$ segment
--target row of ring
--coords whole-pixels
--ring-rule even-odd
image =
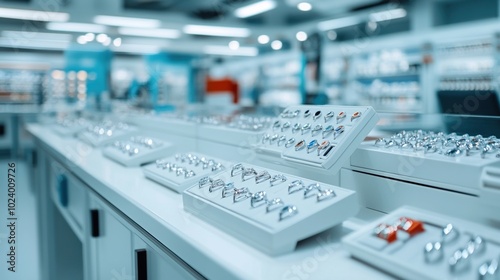
[[[286,122],[281,125],[280,121],[276,121],[273,127],[273,130],[281,129],[281,133],[285,131],[291,127],[291,132],[294,134],[301,130],[301,136],[311,131],[311,135],[313,136],[322,132],[323,138],[327,136],[332,133],[334,134],[334,138],[341,134],[345,131],[345,127],[342,125],[335,127],[333,125],[329,125],[324,128],[321,124],[318,124],[313,128],[311,124],[309,123],[302,125],[299,123],[295,123],[292,127],[290,122]]]
[[[161,141],[155,140],[151,138],[147,137],[135,136],[137,137],[131,137],[130,140],[133,143],[138,144],[147,148],[152,149],[156,148],[162,145],[163,144]]]
[[[315,139],[311,140],[306,146],[306,140],[301,140],[295,144],[295,138],[289,138],[287,141],[286,136],[275,137],[278,135],[275,135],[269,139],[270,144],[274,144],[275,140],[278,147],[284,143],[285,148],[289,148],[294,145],[295,147],[295,151],[299,151],[307,147],[307,153],[310,153],[317,149],[317,155],[320,156],[321,152],[324,151],[323,156],[327,156],[334,147],[328,140],[324,140],[324,141],[320,143]],[[276,140],[277,137],[277,142]]]
[[[176,174],[176,176],[184,176],[185,179],[190,178],[196,176],[196,173],[192,170],[188,170],[187,168],[178,166],[177,165],[173,163],[167,162],[164,160],[157,160],[156,163],[156,167],[165,170],[167,170]]]
[[[290,111],[287,110],[283,112],[282,111],[281,118],[294,118],[299,117],[301,111],[300,110]],[[346,113],[343,111],[339,112],[336,117],[337,124],[343,121],[346,117]],[[333,111],[329,111],[324,117],[325,124],[327,122],[335,116],[335,114]],[[323,113],[319,110],[314,113],[313,117],[312,117],[314,122],[315,121],[321,117]],[[361,116],[361,112],[357,111],[351,115],[351,122],[356,119],[357,119]],[[312,115],[311,109],[310,111],[309,109],[304,112],[303,117],[303,118],[307,118]]]
[[[193,165],[197,167],[201,164],[203,169],[206,169],[210,167],[212,171],[216,171],[224,169],[224,167],[221,162],[216,162],[216,161],[212,159],[208,159],[202,156],[202,157],[192,154],[188,153],[190,154],[175,154],[174,158],[177,162],[186,163]]]

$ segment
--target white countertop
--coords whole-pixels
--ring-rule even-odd
[[[45,126],[37,124],[31,124],[26,127],[40,142],[43,148],[102,196],[204,276],[211,279],[386,279],[392,277],[350,257],[349,253],[341,246],[340,239],[353,230],[378,217],[378,213],[363,210],[358,216],[347,221],[342,225],[300,242],[295,252],[277,257],[268,256],[208,223],[184,211],[182,203],[182,196],[144,177],[141,168],[124,167],[104,157],[99,148],[94,148],[74,138],[63,138],[55,134]]]

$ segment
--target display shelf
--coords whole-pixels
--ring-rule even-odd
[[[177,154],[158,160],[154,163],[142,167],[145,177],[157,182],[179,193],[183,192],[187,188],[191,186],[201,178],[208,176],[212,176],[217,174],[228,168],[229,163],[223,160],[207,156],[203,154],[190,152],[192,153],[181,154]]]
[[[245,163],[238,163],[216,176],[204,177],[196,184],[185,191],[183,195],[184,209],[189,212],[212,223],[245,242],[270,255],[278,255],[292,252],[299,241],[341,223],[346,219],[356,214],[358,210],[356,192],[325,184],[322,184],[300,177]]]
[[[133,136],[127,139],[113,141],[115,142],[107,146],[103,149],[103,155],[125,166],[139,166],[153,161],[173,153],[174,147],[172,144],[158,139],[142,136]]]
[[[500,274],[498,266],[500,254],[500,231],[475,223],[416,208],[403,207],[368,225],[343,239],[343,243],[353,256],[389,273],[405,279],[497,279]]]
[[[275,122],[271,128],[264,133],[260,142],[256,146],[256,151],[260,154],[281,157],[287,161],[309,165],[322,169],[326,169],[336,173],[358,145],[377,123],[378,117],[372,107],[334,106],[304,106],[287,107]]]

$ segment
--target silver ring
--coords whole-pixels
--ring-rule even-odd
[[[199,184],[199,188],[203,188],[207,186],[208,185],[212,186],[213,181],[210,177],[206,176],[206,177],[201,178],[198,183]]]
[[[278,120],[274,122],[273,126],[273,130],[278,129],[281,127],[281,122]]]
[[[342,112],[339,113],[336,118],[337,122],[337,124],[344,120],[346,117],[346,113],[342,111]]]
[[[275,210],[280,208],[284,203],[280,198],[276,198],[269,201],[267,201],[266,212],[267,213],[268,213]]]
[[[285,144],[285,147],[288,148],[292,146],[295,142],[295,139],[294,138],[290,138]]]
[[[271,179],[271,176],[268,171],[265,170],[261,172],[255,177],[255,181],[257,185],[258,184],[270,179]]]
[[[322,135],[323,139],[327,137],[326,136],[333,132],[334,128],[333,125],[329,125],[323,130]]]
[[[499,264],[497,259],[493,259],[493,260],[484,263],[478,268],[479,280],[493,280],[498,279],[499,275],[499,268],[498,270]]]
[[[312,128],[311,135],[314,136],[314,134],[319,133],[321,131],[322,131],[323,128],[321,124],[316,125],[313,129]]]
[[[470,266],[470,255],[467,250],[468,249],[459,249],[454,252],[452,256],[449,260],[449,266],[451,271],[454,272],[459,272],[464,270]]]
[[[342,125],[338,126],[336,129],[335,127],[334,135],[334,139],[335,139],[343,133],[344,133],[345,129],[346,128]]]
[[[311,114],[310,110],[309,109],[305,111],[304,114],[304,118],[306,118],[310,116]]]
[[[424,256],[425,262],[430,263],[434,263],[441,260],[442,259],[444,255],[441,242],[437,241],[439,242],[431,242],[427,243],[424,247]]]
[[[176,176],[184,176],[186,173],[187,171],[188,170],[182,167],[178,167],[180,168],[177,168],[176,172]]]
[[[262,138],[262,144],[265,144],[265,142],[269,141],[270,137],[270,135],[268,134],[264,134]]]
[[[279,136],[278,134],[273,134],[275,135],[271,136],[270,141],[269,139],[270,144],[273,144],[274,141],[278,140]]]
[[[311,141],[310,141],[307,146],[307,153],[309,153],[316,149],[319,145],[317,140],[315,139]]]
[[[458,238],[459,234],[452,224],[447,224],[446,226],[442,228],[441,233],[441,235],[443,243],[449,243],[454,241]]]
[[[303,125],[301,129],[301,133],[302,135],[304,134],[311,129],[311,124],[309,123],[307,123]]]
[[[281,130],[282,132],[287,129],[291,127],[290,121],[289,123],[288,121],[286,122],[282,125]]]
[[[316,120],[321,117],[322,114],[321,111],[317,110],[319,111],[316,111],[313,117],[313,120]]]
[[[221,163],[217,163],[213,165],[212,168],[212,172],[224,169],[224,167]]]
[[[304,189],[304,185],[302,181],[300,180],[296,180],[292,182],[291,182],[288,187],[288,193],[291,194],[300,191]]]
[[[286,176],[285,176],[281,174],[277,174],[279,175],[275,175],[270,179],[270,183],[271,187],[277,185],[286,181],[287,180]]]
[[[267,199],[267,195],[265,191],[260,191],[252,195],[251,200],[251,207],[255,208],[256,207],[266,204]]]
[[[231,177],[233,177],[243,172],[244,168],[242,164],[241,163],[234,165],[232,168],[231,173]]]
[[[325,123],[329,121],[330,119],[334,117],[334,112],[332,111],[328,112],[324,117],[324,119]]]
[[[319,156],[322,150],[326,149],[330,146],[330,142],[328,140],[324,140],[318,147],[317,152],[318,150],[318,156]]]
[[[284,207],[280,210],[279,217],[279,221],[281,221],[287,218],[294,216],[298,213],[297,207],[292,205],[289,205]]]
[[[452,157],[456,157],[460,155],[461,155],[462,151],[456,148],[452,148],[454,149],[447,150],[445,153],[446,156]]]
[[[245,181],[254,177],[257,176],[257,173],[254,168],[245,168],[242,173],[242,181]]]
[[[277,145],[279,146],[287,140],[285,135],[281,136],[278,140]]]
[[[354,113],[353,114],[351,117],[351,122],[355,119],[357,119],[361,117],[361,112],[358,111]]]
[[[484,252],[486,247],[485,242],[482,237],[478,236],[475,236],[468,241],[466,247],[467,251],[472,255],[472,254],[476,255],[481,254]]]
[[[293,127],[292,128],[292,133],[296,133],[297,131],[301,130],[302,125],[301,127],[300,123],[295,123]]]
[[[244,200],[252,196],[253,195],[249,192],[248,188],[244,187],[245,188],[235,189],[234,188],[233,199],[233,203],[239,202]]]
[[[234,183],[230,182],[231,183],[226,184],[222,190],[222,198],[228,197],[232,195],[233,195],[234,191]]]
[[[311,184],[304,189],[304,199],[308,198],[312,196],[313,196],[321,191],[321,188],[319,184],[318,183],[314,183],[312,184]]]
[[[190,178],[196,176],[196,173],[192,170],[190,170],[185,173],[185,178]]]
[[[386,140],[385,138],[379,138],[375,141],[374,146],[385,146],[387,141]]]
[[[336,195],[334,191],[330,189],[326,189],[321,191],[317,194],[317,202],[319,202],[330,199],[336,197]]]
[[[305,140],[302,140],[298,142],[295,146],[295,151],[298,151],[304,148],[305,146]]]
[[[292,115],[292,117],[296,117],[300,114],[300,110],[295,110]]]
[[[213,192],[219,189],[224,187],[225,186],[225,182],[221,179],[216,179],[218,180],[213,181],[209,188],[209,192]]]

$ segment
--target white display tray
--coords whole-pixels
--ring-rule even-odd
[[[405,279],[480,279],[478,271],[480,266],[484,263],[500,257],[500,231],[471,222],[419,209],[408,207],[402,207],[343,239],[344,246],[357,258],[373,265],[389,273]],[[401,217],[406,217],[423,222],[425,231],[403,240],[399,240],[389,243],[373,234],[374,228],[382,223],[391,224]],[[479,250],[469,255],[464,269],[451,270],[449,262],[455,251],[466,246],[468,240],[478,235],[483,239],[485,247],[483,251]],[[432,262],[426,261],[424,249],[427,243],[441,241],[441,229],[451,223],[458,233],[457,239],[442,243],[442,257]],[[497,279],[500,271],[497,271]],[[401,236],[398,231],[398,238]]]
[[[212,160],[223,165],[222,170],[218,170],[212,171],[211,167],[207,168],[203,168],[202,164],[196,165],[185,162],[180,162],[174,155],[161,159],[166,162],[174,163],[179,166],[194,171],[196,175],[187,179],[185,176],[177,176],[176,172],[161,168],[157,166],[157,163],[152,163],[145,166],[142,169],[146,178],[153,180],[179,193],[181,193],[187,188],[191,186],[203,177],[216,175],[225,169],[229,168],[230,164],[226,161],[198,153],[191,152],[186,154],[196,155],[199,159],[203,157],[208,160]]]
[[[103,149],[103,155],[125,166],[139,166],[156,160],[160,158],[168,156],[174,152],[174,146],[170,143],[156,139],[152,139],[158,146],[151,148],[146,147],[133,142],[132,142],[130,138],[121,141],[122,143],[130,145],[131,149],[135,148],[139,149],[139,153],[130,155],[130,154],[123,152],[120,148],[116,147],[114,143],[110,144]]]
[[[124,130],[114,130],[112,135],[110,136],[105,135],[99,136],[87,131],[84,131],[78,134],[78,138],[87,143],[95,147],[98,147],[111,143],[116,140],[130,136],[137,132],[137,129],[134,127],[129,127],[128,129]]]
[[[69,127],[65,127],[61,125],[57,124],[56,124],[52,126],[52,130],[55,132],[59,135],[64,137],[68,137],[73,136],[87,128],[88,127],[84,126],[77,125]]]
[[[273,126],[266,131],[255,147],[258,154],[261,154],[263,159],[269,156],[281,156],[284,160],[312,166],[331,171],[334,173],[338,172],[343,165],[376,124],[379,119],[372,107],[364,106],[333,106],[329,105],[319,106],[314,106],[303,105],[289,107],[281,114],[277,120],[281,127]],[[315,140],[320,144],[326,140],[330,142],[330,146],[324,150],[308,149],[307,145]],[[293,145],[286,146],[285,142],[277,140],[272,141],[263,139],[268,136],[284,137],[288,140],[292,138],[295,140]],[[335,129],[342,125],[344,129],[342,134],[330,133],[324,133],[324,129],[331,124]],[[298,124],[302,127],[306,124],[310,124],[309,130],[294,130],[293,127]],[[302,140],[305,140],[305,147],[297,151],[295,145]],[[344,112],[345,118],[337,120],[337,117],[340,112]],[[320,131],[312,132],[317,125],[321,125],[322,129]],[[330,112],[333,112],[333,117],[325,120],[325,116]],[[290,123],[290,127],[283,130],[283,124],[288,122]],[[356,118],[352,119],[351,118],[355,112],[359,112],[360,116]],[[321,116],[317,118],[313,118],[318,111],[321,112]],[[294,117],[290,117],[291,112],[300,112]],[[308,116],[303,115],[308,109],[311,114]]]
[[[488,154],[484,159],[478,154],[470,156],[451,157],[436,153],[430,153],[425,155],[423,151],[415,152],[402,150],[395,147],[389,149],[374,146],[374,141],[361,144],[351,157],[351,165],[353,169],[365,172],[412,182],[434,186],[455,191],[478,195],[480,194],[479,187],[481,179],[481,174],[484,167],[500,160],[493,154]]]
[[[247,188],[253,194],[262,191],[266,192],[268,201],[279,198],[283,201],[283,205],[267,213],[267,204],[263,203],[256,207],[251,207],[251,197],[239,202],[233,202],[233,194],[222,199],[222,189],[210,192],[208,187],[200,188],[198,183],[185,191],[183,195],[184,206],[185,210],[219,227],[243,241],[270,255],[277,255],[291,252],[295,249],[297,242],[341,223],[346,219],[356,214],[359,209],[356,192],[326,184],[319,183],[321,190],[334,190],[335,196],[318,202],[316,192],[310,197],[304,198],[304,190],[289,194],[288,187],[294,180],[301,180],[306,187],[317,182],[277,171],[243,163],[244,168],[252,168],[258,173],[266,170],[272,176],[281,174],[285,176],[287,180],[271,187],[270,179],[257,184],[254,178],[243,181],[241,174],[231,176],[232,167],[227,169],[217,176],[211,176],[212,180],[222,179],[226,183],[233,183],[235,188]],[[280,212],[285,206],[295,206],[298,212],[294,215],[280,220]]]

